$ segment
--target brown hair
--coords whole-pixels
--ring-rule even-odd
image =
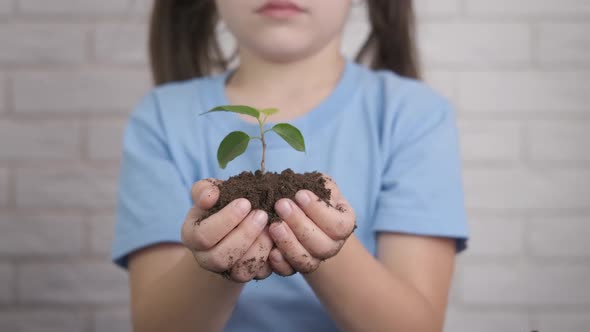
[[[230,59],[225,59],[215,34],[218,18],[214,0],[155,0],[151,16],[149,45],[150,63],[155,85],[209,75],[227,68]],[[360,62],[366,62],[372,69],[386,69],[411,78],[419,78],[419,67],[414,39],[414,13],[412,0],[366,0],[371,28],[369,35],[355,59]]]

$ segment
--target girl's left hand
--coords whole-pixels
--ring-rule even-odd
[[[322,261],[334,256],[339,252],[346,240],[354,232],[356,219],[353,209],[342,195],[334,182],[329,177],[325,176],[326,180],[326,187],[331,189],[331,206],[320,200],[313,192],[306,190],[299,190],[295,197],[296,203],[289,199],[282,199],[276,202],[275,210],[284,222],[277,222],[270,225],[270,234],[276,246],[270,253],[269,258],[271,266],[276,273],[283,276],[291,275],[296,272],[309,273],[317,269]]]

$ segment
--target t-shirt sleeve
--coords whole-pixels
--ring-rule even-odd
[[[456,240],[458,253],[465,249],[468,234],[464,203],[458,140],[454,112],[449,103],[441,97],[420,94],[405,102],[397,114],[385,141],[383,154],[385,155],[382,181],[374,224],[374,232],[395,232],[420,235],[452,238]]]
[[[166,135],[155,92],[145,96],[130,116],[124,135],[122,158],[119,181],[114,239],[112,245],[112,260],[121,267],[127,268],[129,254],[139,249],[159,243],[170,242],[180,242],[180,229],[185,216],[191,205],[190,188],[183,180],[174,162],[167,145]]]

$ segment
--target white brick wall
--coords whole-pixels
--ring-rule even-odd
[[[15,282],[14,277],[15,275],[14,266],[10,265],[6,263],[0,263],[0,304],[10,303],[14,301],[14,294]]]
[[[69,25],[59,24],[0,24],[0,44],[3,46],[0,49],[0,63],[17,64],[54,63],[82,63],[85,58],[86,27],[73,24]]]
[[[452,308],[448,313],[447,320],[445,326],[445,330],[451,332],[478,332],[521,331],[530,331],[529,327],[529,321],[527,315],[522,313],[507,312],[497,313],[460,311]]]
[[[0,15],[6,15],[11,13],[13,8],[13,1],[11,0],[0,0]]]
[[[94,32],[94,53],[97,60],[101,62],[108,63],[137,64],[147,64],[147,26],[142,24],[128,25],[112,24],[98,26]]]
[[[122,150],[121,147],[126,119],[120,119],[116,120],[112,120],[94,121],[89,124],[88,133],[89,136],[88,141],[88,153],[90,159],[102,160],[107,159],[115,160],[119,159]]]
[[[98,311],[95,315],[94,322],[94,332],[109,332],[113,331],[124,332],[131,332],[130,315],[128,307],[119,306],[105,310]]]
[[[590,257],[590,245],[588,241],[590,237],[590,222],[588,218],[556,217],[549,218],[545,217],[539,217],[529,223],[528,239],[527,243],[533,255],[544,257]]]
[[[539,25],[537,32],[538,37],[537,46],[538,48],[534,50],[539,62],[549,64],[559,65],[561,63],[586,64],[590,63],[590,36],[587,31],[590,31],[590,24],[558,23],[545,23]]]
[[[0,234],[2,234],[2,241],[0,241],[0,253],[3,255],[20,256],[24,255],[47,256],[62,256],[66,255],[73,256],[82,254],[83,245],[83,225],[80,221],[80,217],[73,215],[45,214],[39,215],[33,215],[0,213]]]
[[[564,0],[560,1],[546,0],[498,0],[494,1],[482,0],[464,0],[467,12],[479,15],[492,15],[497,17],[504,16],[529,16],[560,17],[575,16],[590,13],[590,2],[583,0]]]
[[[40,303],[81,304],[101,304],[124,303],[128,301],[128,292],[125,272],[108,262],[92,262],[58,263],[46,262],[48,263],[30,263],[22,265],[19,270],[18,293],[23,303]]]
[[[93,253],[108,256],[110,252],[111,244],[113,238],[113,234],[114,226],[115,216],[111,214],[107,214],[105,215],[96,215],[91,217],[89,226],[90,230],[90,248]]]
[[[7,331],[30,332],[36,332],[40,331],[49,332],[78,331],[84,331],[87,319],[84,314],[73,311],[39,310],[34,310],[24,311],[12,311],[0,312],[0,331]]]
[[[0,123],[0,160],[49,160],[60,159],[73,160],[80,157],[80,125],[74,121],[69,120],[63,121],[15,121],[7,120]]]
[[[86,0],[57,0],[49,2],[42,0],[18,0],[18,7],[20,12],[28,14],[47,14],[90,15],[95,15],[99,14],[104,15],[119,15],[129,10],[131,6],[129,1],[107,0],[100,1]]]
[[[149,85],[149,78],[145,70],[97,70],[69,71],[45,71],[23,72],[14,77],[14,106],[16,112],[41,112],[45,111],[64,112],[111,112],[115,111],[127,112],[130,105],[134,105],[142,94],[146,91]]]
[[[590,81],[585,71],[502,71],[468,72],[459,74],[458,98],[457,103],[463,109],[475,112],[480,111],[503,112],[526,111],[532,113],[545,111],[558,113],[573,112],[589,112],[590,96]]]
[[[5,92],[7,88],[5,83],[6,79],[5,79],[4,75],[0,74],[0,114],[1,114],[6,111],[7,107],[6,102]]]
[[[423,55],[426,81],[451,100],[457,109],[464,169],[464,180],[472,234],[469,251],[460,257],[452,291],[451,304],[445,332],[495,331],[586,331],[590,325],[590,262],[590,147],[590,0],[415,0],[419,19],[419,47]],[[152,0],[0,0],[0,331],[130,331],[126,276],[108,261],[111,238],[121,140],[127,115],[150,85],[146,51],[146,19]],[[352,56],[368,29],[360,6],[356,6],[346,30],[342,51]],[[231,39],[224,35],[225,49],[231,49]]]
[[[590,149],[588,145],[590,141],[590,122],[560,122],[554,121],[552,122],[542,122],[531,124],[528,128],[529,150],[531,160],[543,162],[560,161],[590,161]]]
[[[431,65],[454,65],[462,68],[478,66],[483,67],[491,65],[521,64],[531,60],[531,55],[531,29],[527,24],[517,23],[497,24],[467,23],[456,23],[431,23],[420,25],[421,48],[425,62]],[[509,48],[511,52],[504,52]]]
[[[532,307],[547,305],[590,305],[590,287],[585,286],[590,277],[590,266],[575,266],[561,265],[549,266],[545,264],[537,265],[526,263],[517,263],[515,264],[476,264],[464,267],[462,276],[463,282],[463,301],[467,304],[494,304],[498,305],[509,304],[517,304],[528,305]]]
[[[522,151],[521,132],[521,127],[518,123],[512,122],[507,122],[491,123],[487,121],[464,121],[459,123],[459,128],[463,159],[467,162],[513,162],[518,160]]]
[[[525,228],[524,222],[518,218],[484,217],[479,217],[471,216],[470,221],[471,242],[470,248],[466,253],[467,256],[472,256],[477,257],[481,256],[498,257],[504,257],[517,256],[523,253]]]
[[[79,167],[64,167],[62,168],[41,168],[19,169],[16,175],[16,205],[20,208],[73,208],[102,209],[114,207],[116,188],[116,171],[111,169]]]
[[[9,181],[8,170],[6,169],[0,168],[0,207],[4,207],[7,205],[8,199],[9,185]]]
[[[571,332],[578,332],[587,330],[590,325],[590,316],[587,311],[583,313],[573,313],[551,314],[539,314],[534,316],[534,328],[540,331],[548,331]]]

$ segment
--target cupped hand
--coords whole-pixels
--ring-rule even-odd
[[[192,251],[197,262],[204,269],[221,274],[236,282],[247,282],[253,279],[264,279],[273,272],[267,260],[273,244],[266,226],[268,218],[266,212],[259,210],[251,210],[251,204],[247,199],[241,198],[233,201],[218,212],[206,218],[201,220],[206,210],[214,206],[219,197],[218,180],[206,179],[194,183],[191,193],[194,205],[189,211],[182,226],[182,243]]]
[[[301,190],[296,193],[294,201],[287,199],[282,199],[276,202],[275,210],[283,222],[275,222],[269,227],[269,232],[276,246],[270,253],[269,259],[271,267],[277,274],[285,276],[298,272],[305,273],[310,273],[316,270],[322,261],[332,257],[338,253],[347,239],[355,229],[356,219],[354,211],[331,178],[324,176],[326,180],[326,187],[331,189],[331,200],[329,205],[319,199],[313,192],[306,190]]]

